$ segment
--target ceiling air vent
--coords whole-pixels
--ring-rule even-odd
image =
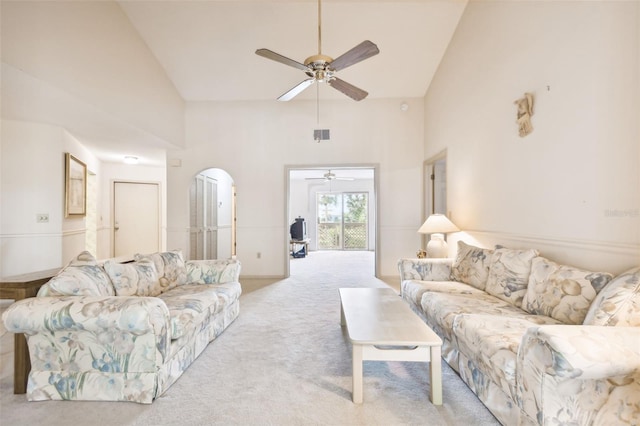
[[[319,143],[321,141],[329,140],[330,138],[330,130],[328,129],[315,129],[314,132],[314,140]]]

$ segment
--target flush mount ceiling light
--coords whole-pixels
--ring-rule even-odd
[[[125,156],[124,159],[124,163],[127,164],[133,165],[138,164],[139,160],[138,157],[134,156]]]

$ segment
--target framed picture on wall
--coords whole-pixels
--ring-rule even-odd
[[[65,217],[76,216],[86,216],[86,199],[87,177],[87,165],[69,153],[66,153],[65,182]]]

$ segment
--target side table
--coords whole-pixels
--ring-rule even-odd
[[[35,297],[40,287],[59,272],[59,268],[18,275],[0,279],[0,299],[12,299],[16,301],[31,297]],[[27,343],[24,335],[20,333],[16,333],[14,337],[14,394],[22,394],[26,393],[28,375],[30,371],[31,367]]]

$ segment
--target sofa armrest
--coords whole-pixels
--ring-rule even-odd
[[[517,399],[522,411],[532,423],[551,424],[560,420],[566,423],[579,422],[589,418],[595,424],[632,424],[632,419],[638,414],[633,410],[640,402],[640,328],[573,325],[546,325],[527,329],[519,349],[517,363]]]
[[[165,303],[160,299],[153,297],[79,296],[65,296],[63,297],[40,297],[24,299],[13,304],[3,313],[2,318],[7,330],[14,333],[23,333],[29,338],[39,334],[51,336],[67,334],[77,336],[82,345],[92,343],[100,344],[113,343],[114,339],[139,340],[141,336],[149,336],[162,359],[168,355],[170,341],[169,312]],[[69,347],[73,346],[70,342]]]
[[[236,259],[218,259],[214,260],[190,260],[186,262],[187,278],[187,282],[193,284],[209,284],[233,282],[238,282],[241,269],[241,263]]]
[[[410,280],[435,281],[450,281],[451,269],[453,263],[453,259],[421,259],[403,258],[398,260],[398,266],[401,281]]]

